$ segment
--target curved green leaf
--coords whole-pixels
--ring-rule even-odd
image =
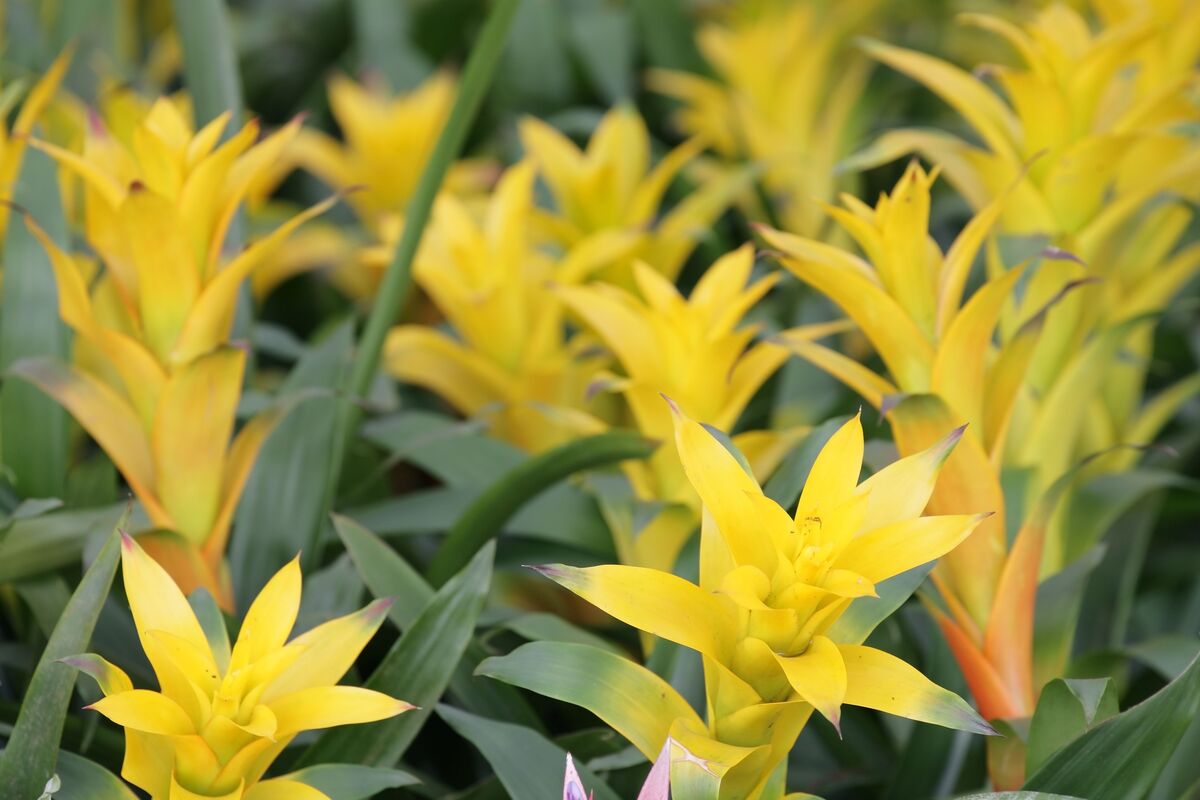
[[[397,717],[369,724],[342,727],[325,732],[301,757],[301,766],[323,763],[354,763],[378,766],[390,766],[396,763],[416,736],[449,683],[471,639],[477,619],[490,585],[495,547],[490,543],[481,549],[464,569],[435,594],[365,683],[366,687],[414,703],[418,708]]]
[[[48,641],[24,697],[19,715],[6,747],[0,756],[0,796],[8,798],[33,798],[39,795],[53,772],[64,723],[76,677],[74,669],[57,661],[62,658],[85,651],[115,574],[120,555],[119,536],[114,532],[84,575]]]
[[[401,770],[352,764],[321,764],[293,772],[283,777],[314,787],[321,791],[332,800],[365,800],[387,789],[415,784],[419,781],[413,776]]]
[[[450,530],[430,565],[429,578],[434,585],[440,585],[464,563],[469,556],[498,534],[505,524],[526,502],[560,481],[579,471],[613,465],[625,460],[648,457],[657,445],[634,433],[614,431],[573,441],[521,463],[490,487],[466,510]]]
[[[446,705],[439,705],[436,712],[449,726],[479,749],[510,796],[524,800],[561,800],[566,752],[539,734],[519,725],[483,718]],[[583,765],[576,766],[584,783],[598,800],[618,800],[618,795]]]
[[[60,788],[53,793],[54,800],[137,800],[137,796],[123,781],[98,764],[68,751],[59,751],[55,772],[60,781]]]
[[[1067,793],[1095,800],[1128,800],[1144,796],[1153,786],[1163,766],[1170,758],[1193,719],[1200,711],[1200,659],[1196,659],[1182,675],[1150,698],[1084,734],[1056,753],[1027,781],[1025,789],[1041,791]]]

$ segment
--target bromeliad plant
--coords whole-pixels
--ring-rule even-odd
[[[410,704],[366,688],[337,685],[381,624],[392,601],[377,601],[358,612],[329,621],[289,641],[301,600],[301,576],[298,560],[290,561],[266,585],[245,615],[239,636],[231,649],[222,617],[215,611],[201,622],[172,578],[131,537],[123,535],[121,560],[124,585],[138,638],[157,678],[160,690],[135,689],[127,673],[98,655],[86,654],[62,659],[95,679],[105,697],[89,707],[125,729],[125,753],[121,776],[157,800],[283,800],[329,800],[326,794],[294,777],[263,778],[265,772],[294,737],[303,731],[387,719],[413,708]]]
[[[157,529],[142,536],[142,545],[158,559],[186,592],[203,586],[229,608],[232,600],[224,556],[233,514],[257,453],[281,413],[278,407],[259,413],[231,441],[246,363],[246,350],[229,342],[239,286],[296,228],[331,205],[333,198],[296,216],[230,259],[223,256],[224,241],[242,199],[298,130],[295,122],[256,144],[258,124],[250,123],[219,144],[230,118],[227,113],[196,132],[171,100],[156,101],[124,143],[97,121],[89,132],[81,155],[39,140],[32,143],[84,180],[84,237],[103,262],[103,273],[90,287],[78,263],[30,220],[29,225],[48,253],[58,286],[59,314],[76,333],[76,365],[43,358],[24,360],[12,367],[12,373],[38,386],[65,407],[111,457]]]
[[[741,326],[742,319],[777,283],[773,275],[749,284],[754,258],[753,246],[747,245],[714,261],[687,299],[659,271],[640,261],[634,261],[631,274],[640,297],[622,288],[602,283],[562,287],[556,292],[570,310],[593,330],[615,357],[625,374],[597,374],[591,390],[617,392],[625,399],[637,429],[652,440],[667,442],[672,438],[672,417],[659,396],[669,394],[686,414],[721,431],[732,429],[752,397],[788,357],[788,350],[771,342],[752,343],[758,326]],[[646,462],[630,462],[624,465],[638,499],[668,504],[636,533],[610,519],[622,563],[671,571],[683,545],[700,523],[700,498],[688,483],[675,448],[663,446]],[[764,481],[806,428],[786,431],[745,431],[731,440],[747,457],[755,475]]]
[[[753,163],[760,172],[766,198],[742,199],[752,217],[762,220],[776,215],[785,229],[802,235],[819,236],[827,226],[819,204],[851,186],[853,174],[836,168],[839,161],[851,152],[860,126],[857,106],[870,73],[869,62],[849,47],[848,39],[876,14],[878,0],[823,3],[754,2],[737,2],[724,11],[726,19],[707,23],[697,32],[697,43],[717,78],[679,71],[655,69],[647,76],[650,87],[682,103],[674,117],[678,128],[707,142],[725,164]]]
[[[639,257],[673,281],[693,249],[739,190],[746,186],[748,175],[743,171],[704,181],[669,211],[662,212],[664,196],[677,176],[695,159],[707,143],[703,136],[696,136],[669,152],[651,168],[651,140],[644,121],[635,109],[623,105],[606,113],[583,151],[552,126],[529,116],[520,122],[520,137],[528,158],[535,163],[554,200],[555,213],[537,213],[538,222],[549,240],[568,250],[596,234],[619,232],[639,235],[629,255],[597,273],[600,279],[627,285],[631,282],[630,258]]]
[[[457,89],[457,80],[448,72],[438,72],[408,93],[391,94],[379,75],[361,84],[339,73],[328,82],[328,103],[344,139],[339,140],[311,127],[301,128],[270,167],[259,189],[273,187],[296,168],[303,169],[343,194],[366,232],[365,243],[346,233],[343,226],[327,223],[312,225],[283,246],[252,279],[256,294],[264,295],[280,282],[299,273],[320,267],[331,267],[330,279],[351,297],[367,304],[375,296],[403,229],[403,212],[413,195],[422,169],[446,120]],[[451,167],[443,191],[465,198],[480,196],[494,178],[495,168],[488,160],[462,160]]]
[[[990,719],[1024,719],[1032,716],[1042,684],[1065,671],[1073,627],[1055,632],[1050,653],[1034,654],[1033,635],[1038,577],[1063,568],[1063,532],[1048,527],[1047,489],[1067,472],[1071,434],[1081,422],[1075,394],[1109,364],[1120,333],[1101,333],[1080,355],[1081,366],[1042,399],[1036,430],[1044,431],[1042,469],[1027,496],[1002,487],[1002,470],[1010,464],[1010,441],[1026,434],[1013,430],[1018,407],[1031,391],[1029,377],[1041,339],[1050,334],[1048,317],[1055,302],[1078,285],[1079,276],[1057,273],[1056,289],[1041,308],[1025,309],[1012,336],[994,339],[1004,312],[1015,304],[1014,289],[1035,267],[1025,263],[992,276],[963,303],[963,294],[972,264],[1003,209],[1003,197],[976,214],[944,255],[927,234],[931,188],[936,177],[913,162],[890,195],[884,195],[873,209],[852,198],[830,212],[858,244],[866,259],[831,245],[766,229],[762,232],[788,270],[829,297],[858,325],[882,359],[888,378],[797,333],[784,332],[779,341],[847,384],[887,415],[901,454],[916,453],[956,426],[969,422],[968,432],[948,462],[928,505],[936,513],[960,513],[982,507],[998,511],[931,573],[945,610],[930,605],[984,715]],[[1009,523],[1021,529],[1010,546],[1004,517],[1015,510],[1019,517]],[[1020,773],[992,776],[1000,786],[1020,786]]]
[[[756,481],[712,434],[673,407],[677,451],[688,478],[704,503],[699,585],[660,570],[615,564],[581,569],[562,565],[537,567],[542,573],[623,622],[701,653],[704,665],[707,708],[703,721],[674,689],[645,668],[597,650],[592,676],[574,676],[569,664],[582,657],[571,645],[533,644],[481,665],[480,672],[587,707],[634,743],[648,759],[656,756],[669,736],[697,757],[673,772],[673,786],[680,796],[718,796],[729,800],[782,798],[788,753],[814,710],[839,729],[843,704],[858,705],[956,729],[990,734],[991,729],[965,702],[895,656],[861,644],[866,632],[843,639],[837,622],[857,599],[872,597],[879,582],[944,555],[966,538],[990,513],[921,517],[941,466],[961,435],[960,429],[928,449],[894,463],[860,484],[864,439],[859,418],[850,419],[827,443],[814,463],[794,516],[765,496]],[[711,793],[690,795],[694,791],[707,781]],[[543,664],[531,675],[526,658]]]

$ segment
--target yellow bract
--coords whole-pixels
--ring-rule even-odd
[[[660,272],[640,261],[633,262],[633,279],[641,298],[619,287],[601,283],[561,288],[557,292],[569,309],[593,330],[617,359],[625,375],[597,374],[594,386],[618,392],[626,399],[638,429],[649,439],[666,442],[672,437],[672,418],[659,395],[669,394],[686,413],[721,430],[731,430],[753,395],[789,356],[788,349],[766,342],[751,345],[756,326],[739,327],[743,317],[776,283],[774,276],[747,285],[754,262],[753,246],[747,245],[715,261],[686,300]],[[675,449],[663,446],[646,462],[631,462],[625,466],[638,497],[683,506],[666,509],[634,537],[616,537],[621,562],[671,571],[680,548],[700,522],[700,500],[687,481]],[[752,431],[733,438],[747,453],[757,475],[766,476],[802,431]]]
[[[569,249],[593,235],[608,232],[624,232],[641,235],[634,253],[673,281],[697,242],[745,184],[746,174],[735,174],[702,183],[674,208],[659,216],[665,193],[674,179],[704,149],[704,137],[696,137],[668,153],[651,168],[651,142],[644,121],[634,108],[622,105],[606,113],[583,151],[557,130],[536,118],[525,118],[520,125],[520,136],[528,158],[533,161],[553,196],[556,213],[539,216],[550,239]],[[602,278],[629,284],[629,260],[625,259],[600,273]]]
[[[89,131],[82,156],[41,141],[34,143],[84,180],[85,237],[106,268],[90,288],[76,262],[30,222],[49,255],[58,286],[60,316],[76,333],[77,366],[32,359],[13,366],[14,373],[36,384],[66,407],[111,457],[141,501],[154,525],[178,535],[158,534],[145,542],[187,591],[204,585],[228,606],[229,589],[222,565],[231,519],[258,450],[276,420],[277,411],[263,412],[231,441],[245,364],[245,352],[228,345],[239,285],[294,229],[332,204],[332,199],[296,216],[230,259],[221,252],[239,202],[296,131],[294,123],[256,144],[257,126],[250,124],[219,145],[228,114],[195,133],[177,106],[162,98],[129,130],[128,146],[97,122]]]
[[[826,227],[819,203],[831,199],[840,188],[847,188],[846,172],[839,177],[834,166],[851,149],[855,135],[854,112],[869,75],[869,63],[847,47],[847,42],[879,4],[878,0],[853,0],[833,3],[747,2],[737,4],[728,21],[705,24],[697,34],[699,47],[719,78],[714,80],[691,73],[655,70],[648,76],[651,87],[684,103],[675,120],[685,132],[705,138],[725,161],[750,161],[762,169],[762,181],[785,229],[808,236],[817,236]],[[758,208],[752,215],[762,219],[764,212]]]
[[[232,652],[224,629],[205,629],[172,578],[127,535],[122,542],[123,580],[138,637],[158,680],[160,691],[136,689],[122,669],[91,653],[63,660],[95,678],[105,697],[90,707],[125,728],[126,746],[122,776],[157,800],[220,798],[224,800],[262,800],[284,796],[301,800],[322,800],[324,793],[286,777],[261,780],[264,772],[295,736],[302,731],[386,719],[413,708],[410,704],[362,687],[336,686],[383,621],[391,601],[378,601],[355,613],[332,620],[288,641],[301,601],[301,572],[295,559],[271,579],[248,610]]]
[[[534,169],[530,163],[510,167],[500,181],[481,220],[459,199],[449,194],[439,197],[413,275],[451,325],[456,337],[422,325],[400,325],[388,335],[384,356],[387,369],[397,378],[432,389],[463,414],[487,419],[495,435],[529,451],[541,451],[581,432],[603,427],[587,413],[586,388],[604,361],[580,336],[566,338],[563,331],[563,309],[550,284],[570,285],[581,281],[628,250],[633,236],[614,230],[590,236],[558,259],[536,246],[532,229]]]
[[[344,138],[341,142],[316,129],[301,128],[263,182],[271,187],[295,168],[305,169],[332,187],[344,192],[366,230],[370,242],[362,247],[335,225],[315,225],[283,249],[254,279],[255,292],[262,294],[281,281],[304,270],[332,264],[332,278],[339,287],[357,299],[369,301],[375,293],[403,227],[403,215],[452,105],[457,86],[454,76],[444,72],[436,74],[410,92],[393,96],[381,86],[359,84],[344,75],[333,76],[328,85],[329,106]],[[484,160],[463,160],[451,166],[443,190],[460,195],[480,193],[493,178],[494,167]]]
[[[699,651],[704,661],[708,715],[706,726],[688,714],[673,721],[668,735],[722,771],[721,798],[759,798],[814,709],[838,726],[843,704],[860,705],[944,726],[985,733],[991,730],[963,700],[934,684],[900,659],[875,649],[830,638],[831,628],[856,598],[875,596],[875,586],[887,578],[940,557],[961,542],[986,515],[921,516],[941,465],[959,437],[960,430],[925,451],[898,461],[859,485],[863,453],[863,432],[857,416],[840,428],[816,458],[794,517],[764,495],[758,484],[708,431],[676,410],[675,437],[680,459],[705,508],[698,586],[664,571],[626,566],[604,566],[580,569],[557,565],[540,568],[543,573],[627,624]],[[647,755],[662,743],[631,732],[626,737],[647,743]]]

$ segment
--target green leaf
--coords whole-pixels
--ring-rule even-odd
[[[625,654],[620,648],[603,638],[575,625],[556,615],[548,613],[529,613],[519,615],[502,623],[500,627],[506,628],[531,641],[554,641],[585,645],[601,649],[620,656]]]
[[[1043,688],[1031,722],[1029,736],[1026,745],[1026,775],[1032,775],[1056,752],[1087,731],[1119,712],[1119,704],[1116,690],[1111,679],[1069,680],[1060,678],[1052,681]]]
[[[638,26],[639,35],[643,42],[651,64],[657,67],[705,73],[709,70],[696,45],[693,19],[684,0],[632,0],[632,6]]]
[[[603,99],[610,104],[632,99],[636,83],[634,73],[635,58],[633,18],[628,8],[597,1],[575,9],[567,17],[568,32],[573,49],[584,71]]]
[[[801,444],[787,456],[764,486],[764,494],[785,508],[793,507],[797,503],[809,473],[818,454],[832,436],[849,418],[845,417],[834,417],[814,427]]]
[[[174,27],[178,31],[182,46],[185,82],[198,124],[207,123],[227,111],[239,116],[243,108],[241,81],[237,68],[233,37],[224,0],[172,0]]]
[[[1035,609],[1034,638],[1034,684],[1040,686],[1065,673],[1070,659],[1087,581],[1092,572],[1103,559],[1107,547],[1100,543],[1058,572],[1048,577],[1038,585]]]
[[[348,518],[334,515],[334,526],[362,579],[376,598],[393,597],[396,601],[389,610],[389,617],[402,631],[413,625],[421,609],[428,605],[435,592],[406,561],[377,536]],[[458,700],[475,712],[511,720],[541,730],[541,721],[521,696],[509,686],[489,681],[480,681],[474,678],[474,668],[488,656],[479,640],[472,640],[468,645],[465,655],[455,669],[450,686],[451,691]]]
[[[359,67],[365,73],[382,75],[393,90],[404,91],[414,88],[433,70],[428,58],[412,43],[412,33],[414,5],[390,0],[355,0],[352,5],[355,35],[359,51]]]
[[[1197,637],[1179,634],[1172,634],[1153,638],[1128,647],[1125,651],[1128,655],[1149,666],[1168,681],[1176,679],[1200,653],[1200,641]]]
[[[301,758],[303,766],[318,763],[357,763],[379,766],[391,766],[397,762],[418,733],[449,682],[468,645],[490,584],[495,548],[490,544],[481,549],[464,569],[436,593],[365,683],[366,687],[407,701],[419,707],[402,715],[384,721],[335,729],[325,733]]]
[[[635,433],[613,431],[572,441],[523,462],[491,486],[473,503],[468,507],[450,530],[430,565],[429,578],[434,585],[440,585],[476,551],[500,532],[505,524],[524,504],[553,485],[579,471],[613,465],[630,458],[645,458],[653,452],[656,446]]]
[[[231,655],[231,647],[228,631],[224,617],[212,595],[205,589],[201,588],[196,590],[188,597],[188,601],[199,622],[214,658],[222,674],[227,670]]]
[[[28,357],[66,357],[68,334],[58,315],[56,283],[47,256],[40,243],[30,233],[21,214],[13,213],[10,217],[3,251],[4,288],[0,302],[0,371],[6,371],[17,360]],[[6,379],[0,390],[0,460],[11,470],[16,489],[22,496],[64,497],[66,488],[68,415],[57,402],[24,380]],[[31,148],[27,151],[13,197],[60,246],[68,239],[58,192],[57,170],[51,158]]]
[[[505,656],[491,658],[480,664],[477,673],[566,702],[586,708],[627,738],[643,753],[655,753],[666,739],[673,721],[682,717],[701,724],[697,714],[672,687],[654,673],[629,659],[588,645],[551,641],[540,641],[523,645]]]
[[[1200,659],[1196,659],[1181,676],[1148,699],[1087,732],[1053,755],[1027,782],[1025,789],[1072,794],[1094,800],[1127,800],[1144,796],[1154,784],[1162,768],[1170,758],[1192,721],[1200,711]]]
[[[45,648],[25,694],[17,720],[6,747],[0,756],[0,796],[12,798],[32,798],[38,796],[53,773],[64,723],[76,677],[75,670],[57,660],[85,651],[116,571],[121,551],[120,538],[114,531],[84,576],[71,598]]]
[[[558,543],[587,550],[601,556],[615,557],[611,535],[593,497],[572,485],[561,483],[548,489],[518,510],[504,526],[504,534]],[[408,535],[449,531],[462,515],[463,510],[479,499],[485,490],[482,486],[445,486],[408,493],[372,504],[346,510],[345,514],[382,535]]]
[[[306,784],[321,791],[332,800],[365,800],[387,789],[415,784],[419,781],[413,776],[401,770],[352,764],[320,764],[290,773],[283,777]]]
[[[935,564],[931,562],[911,569],[884,581],[876,586],[877,597],[857,598],[847,610],[830,628],[827,635],[838,643],[862,644],[883,620],[892,615],[917,589]]]
[[[957,796],[954,800],[1084,800],[1073,796],[1029,791],[1009,791],[994,793],[979,793]]]
[[[80,563],[85,542],[111,531],[127,506],[123,504],[103,508],[77,511],[61,511],[15,521],[0,545],[0,583],[5,583]],[[135,526],[147,521],[140,511],[130,518]]]
[[[511,797],[527,800],[561,800],[566,752],[539,734],[519,725],[483,718],[446,705],[438,705],[437,714],[461,736],[473,744],[484,756]],[[586,786],[600,800],[618,800],[618,796],[585,766],[577,763],[577,769]]]
[[[102,766],[73,753],[64,750],[59,751],[54,773],[59,777],[61,785],[58,791],[53,793],[54,800],[137,800],[137,796],[128,787],[125,783]]]
[[[231,564],[240,607],[246,608],[278,567],[302,551],[308,571],[314,569],[310,561],[318,555],[316,543],[325,520],[323,504],[330,467],[328,455],[334,440],[334,419],[338,401],[330,395],[308,397],[281,420],[260,451],[239,506],[231,543]],[[338,326],[303,356],[280,387],[279,398],[302,396],[316,388],[337,386],[347,372],[353,345],[353,325],[349,321]]]

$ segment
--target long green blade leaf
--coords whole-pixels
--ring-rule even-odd
[[[18,718],[6,748],[0,756],[0,796],[8,798],[37,798],[54,770],[64,723],[76,677],[75,669],[57,662],[62,658],[83,652],[86,648],[115,574],[120,555],[120,538],[114,531],[84,576],[47,643],[24,698]]]
[[[398,761],[421,728],[444,691],[471,638],[490,585],[495,547],[490,545],[481,550],[461,572],[434,596],[366,682],[367,687],[408,701],[420,707],[400,716],[379,722],[335,729],[323,735],[302,757],[302,766],[323,763],[356,763],[378,766],[392,766]]]
[[[1200,659],[1195,659],[1182,675],[1150,698],[1082,735],[1050,757],[1028,781],[1024,789],[1065,793],[1097,800],[1129,800],[1142,797],[1152,788],[1164,764],[1169,760],[1192,721],[1200,711]]]
[[[6,370],[20,358],[39,356],[61,357],[67,354],[67,331],[59,319],[55,279],[45,251],[28,230],[21,215],[11,215],[4,246],[4,287],[0,310],[0,370]],[[68,416],[58,403],[25,381],[9,379],[0,390],[0,457],[12,473],[17,491],[27,497],[64,497],[66,485]],[[54,162],[47,156],[33,149],[26,154],[14,198],[61,245],[67,238]]]
[[[618,431],[605,433],[573,441],[523,462],[495,483],[470,505],[451,529],[430,565],[429,576],[431,583],[440,585],[486,542],[496,536],[506,523],[526,502],[560,481],[579,471],[612,465],[628,459],[645,458],[652,453],[656,445],[636,434]]]

